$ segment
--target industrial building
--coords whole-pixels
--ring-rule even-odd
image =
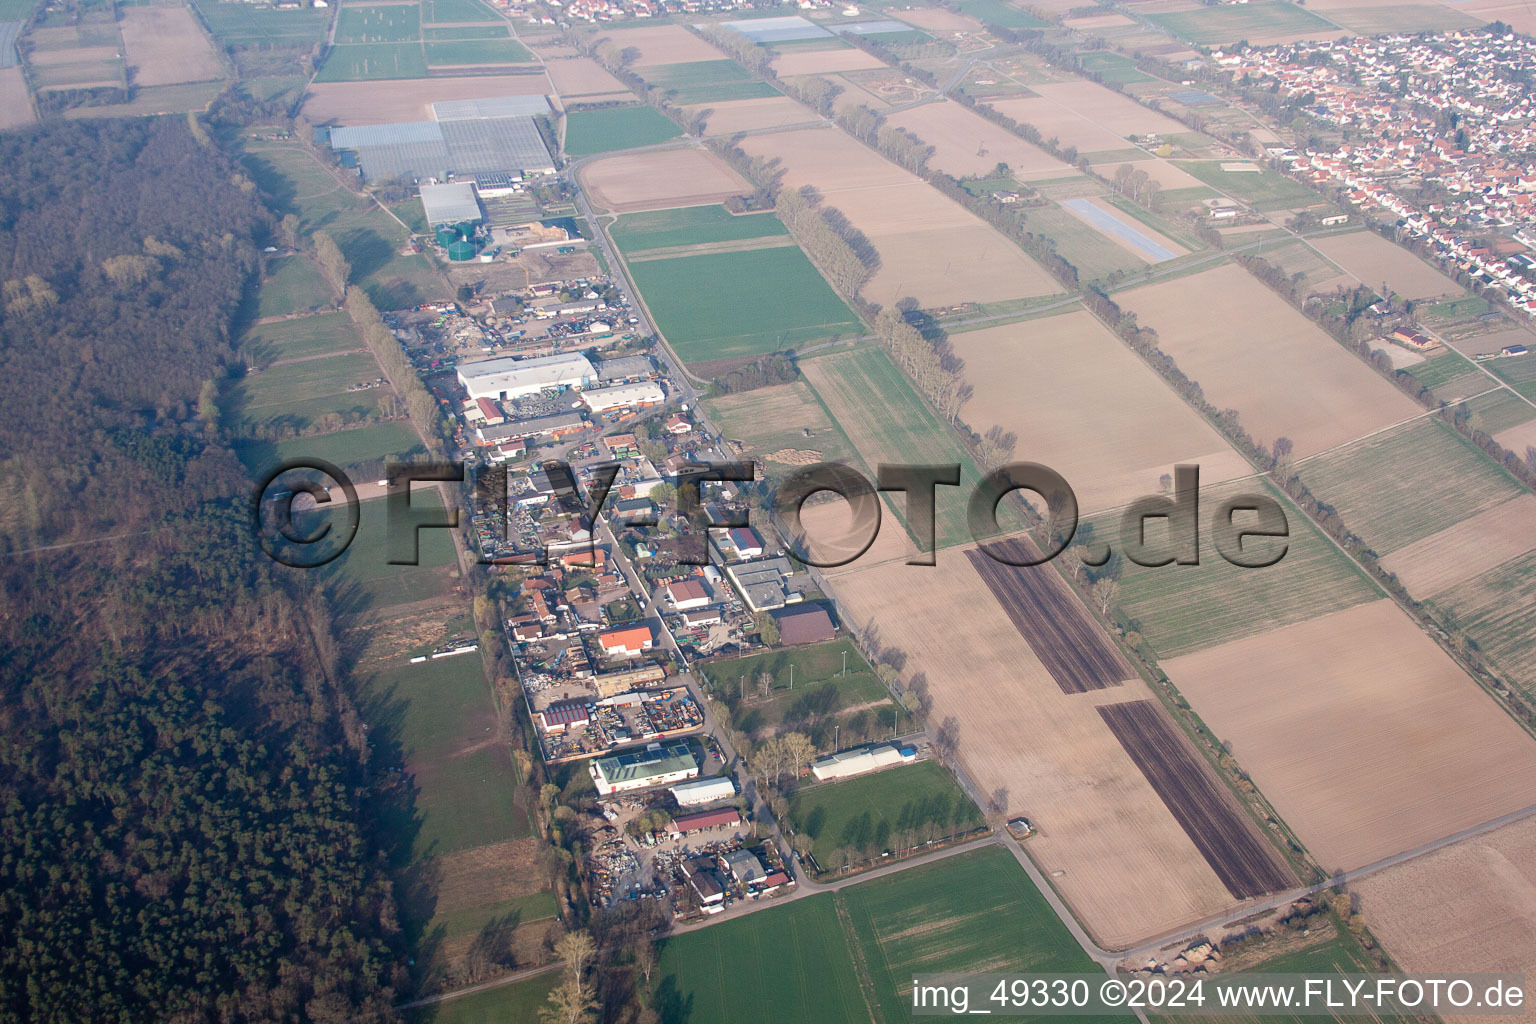
[[[758,857],[750,851],[742,849],[723,854],[723,860],[732,877],[742,886],[747,886],[765,881],[767,873]]]
[[[698,776],[698,763],[685,743],[676,743],[664,747],[653,743],[641,751],[631,751],[595,760],[589,767],[597,792],[603,796],[678,782]]]
[[[717,810],[674,816],[667,830],[669,834],[684,836],[718,828],[737,828],[742,824],[740,816],[735,807]]]
[[[528,359],[501,357],[460,364],[457,369],[458,378],[472,399],[485,398],[502,401],[548,390],[585,387],[595,379],[595,371],[588,359],[579,352]]]
[[[620,408],[638,408],[659,404],[664,401],[665,395],[661,387],[653,382],[638,382],[590,389],[583,392],[582,399],[594,414]]]
[[[444,184],[422,184],[419,191],[427,223],[435,227],[444,224],[473,223],[482,220],[482,213],[473,184],[468,182],[455,182]]]
[[[598,642],[606,655],[619,657],[635,657],[652,647],[654,641],[650,627],[645,625],[614,629],[600,634]]]
[[[898,748],[891,744],[881,744],[839,752],[815,761],[812,766],[812,774],[818,781],[845,778],[912,761],[915,757],[915,749],[910,747]]]
[[[780,634],[780,643],[786,646],[793,646],[819,643],[833,639],[835,635],[835,626],[826,610],[820,607],[809,607],[778,613],[775,617]]]
[[[554,173],[554,162],[533,118],[550,113],[548,102],[542,95],[505,97],[434,103],[432,107],[435,120],[332,128],[329,143],[334,150],[354,153],[366,180],[377,181],[463,178],[483,174],[507,174],[518,171],[536,174]]]
[[[735,786],[729,776],[718,776],[706,779],[700,779],[671,787],[670,791],[680,807],[701,806],[718,801],[733,799],[736,794]]]
[[[656,370],[650,356],[640,355],[614,357],[601,360],[596,367],[598,384],[607,385],[628,381],[648,379],[656,375]]]

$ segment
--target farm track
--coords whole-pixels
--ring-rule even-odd
[[[1143,700],[1099,707],[1097,711],[1234,897],[1246,900],[1294,886],[1296,878],[1249,823],[1210,769],[1176,730],[1156,702]]]
[[[965,554],[1009,618],[1064,693],[1073,694],[1115,686],[1137,674],[1092,618],[1083,605],[1070,593],[1055,570],[1047,566],[1011,566],[998,561],[974,547]],[[1020,540],[999,543],[998,548],[1022,554]],[[1028,550],[1032,556],[1038,556],[1031,545]]]

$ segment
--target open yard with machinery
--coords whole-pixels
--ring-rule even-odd
[[[663,336],[683,360],[693,366],[795,348],[814,340],[862,331],[856,316],[832,290],[797,246],[776,247],[632,262],[630,272]]]
[[[1433,418],[1422,418],[1302,464],[1299,477],[1316,496],[1335,508],[1347,527],[1383,556],[1446,529],[1525,492],[1514,478],[1449,427]]]
[[[967,548],[965,554],[1004,611],[1064,693],[1080,693],[1115,686],[1135,676],[1134,669],[1052,565],[1023,566],[1003,563],[976,548]],[[1038,560],[1042,553],[1031,544],[1017,540],[988,545],[989,550],[1006,554],[1013,561]]]
[[[1241,424],[1258,443],[1269,447],[1278,436],[1291,438],[1297,457],[1318,452],[1419,414],[1423,410],[1240,267],[1227,266],[1115,294],[1115,302],[1138,315],[1140,324],[1158,330],[1159,345],[1219,408],[1235,408]],[[1190,310],[1201,310],[1200,317],[1190,317]]]
[[[1372,930],[1404,971],[1491,971],[1524,973],[1528,978],[1536,975],[1536,818],[1529,818],[1466,840],[1354,883],[1351,887]]]
[[[770,213],[733,215],[720,205],[700,205],[627,214],[617,219],[608,229],[613,242],[623,254],[629,255],[648,251],[707,245],[760,238],[787,237],[788,231],[778,218]]]
[[[1053,156],[957,103],[944,100],[914,107],[891,115],[887,123],[907,130],[936,149],[929,161],[930,165],[956,177],[989,173],[1001,162],[1008,165],[1011,175],[1019,181],[1070,175],[1073,169]]]
[[[1125,945],[1215,913],[1234,902],[1228,890],[1097,712],[1096,703],[1144,698],[1150,694],[1139,678],[1105,691],[1065,694],[995,601],[985,600],[986,586],[962,551],[940,551],[933,568],[859,562],[832,573],[831,586],[844,620],[869,633],[874,645],[901,666],[902,682],[925,679],[933,700],[933,721],[953,715],[959,724],[959,760],[979,790],[1015,814],[1027,815],[1039,830],[1029,841],[1029,851],[1101,945]]]
[[[906,851],[933,839],[966,833],[984,825],[982,814],[939,763],[924,760],[856,777],[807,786],[791,797],[788,819],[792,828],[813,838],[813,856],[823,871],[835,871],[844,863],[879,859],[883,851]]]
[[[576,111],[566,115],[565,152],[574,157],[629,149],[661,143],[681,135],[680,129],[661,112],[647,105],[630,105],[594,110]]]
[[[802,381],[787,383],[706,400],[705,404],[711,418],[727,440],[742,446],[742,454],[763,461],[769,473],[784,473],[799,465],[823,461],[840,461],[858,464],[858,454],[812,390]]]
[[[835,895],[847,929],[856,937],[855,952],[873,985],[875,1001],[887,1023],[925,1020],[912,1014],[912,986],[914,974],[949,972],[1054,972],[1095,973],[1097,969],[1055,915],[1009,851],[993,846],[846,888]]]
[[[865,348],[821,356],[801,362],[802,371],[868,467],[875,467],[883,463],[961,464],[961,486],[936,488],[936,544],[941,548],[970,539],[965,514],[968,489],[982,478],[947,426],[930,411],[890,359],[879,349]],[[888,523],[881,532],[895,527]]]
[[[1099,706],[1099,713],[1235,898],[1246,899],[1285,889],[1297,881],[1293,873],[1241,808],[1232,792],[1214,774],[1189,741],[1155,700],[1143,700]]]
[[[1397,607],[1381,599],[1161,664],[1214,734],[1223,742],[1326,871],[1355,868],[1526,806],[1536,790],[1536,743]]]
[[[624,212],[701,204],[718,204],[723,198],[752,192],[752,186],[716,155],[704,149],[680,148],[645,153],[617,155],[596,160],[580,169],[581,181],[594,207]],[[652,110],[645,107],[621,109]]]
[[[1252,472],[1247,462],[1154,374],[1137,356],[1086,311],[1078,310],[1019,323],[951,334],[949,341],[956,356],[964,361],[963,378],[974,390],[960,417],[980,434],[997,425],[1019,437],[1014,456],[1047,464],[1067,478],[1084,513],[1119,506],[1159,490],[1159,478],[1179,462],[1200,465],[1202,483],[1208,485]]]
[[[1201,489],[1199,522],[1201,564],[1142,567],[1120,558],[1112,562],[1120,588],[1117,609],[1162,658],[1245,637],[1379,597],[1377,588],[1303,513],[1261,479]],[[1286,554],[1273,566],[1258,568],[1236,567],[1215,552],[1208,518],[1225,499],[1245,494],[1268,496],[1280,502],[1288,520],[1289,537],[1284,539],[1251,538],[1244,549],[1262,554],[1284,548]],[[1119,546],[1119,514],[1089,519],[1095,540]],[[1155,549],[1167,542],[1166,520],[1147,520],[1146,539]],[[1233,518],[1238,526],[1251,524],[1251,515],[1239,514]]]
[[[202,81],[224,77],[224,69],[207,36],[190,9],[182,6],[136,6],[123,8],[120,13],[120,27],[132,82],[140,87]]]
[[[1407,250],[1387,240],[1371,229],[1357,232],[1321,237],[1309,242],[1324,255],[1341,266],[1360,282],[1380,291],[1384,283],[1387,289],[1405,298],[1418,300],[1448,295],[1460,296],[1464,291],[1455,281]]]
[[[911,295],[926,309],[962,302],[987,302],[1047,295],[1059,291],[1059,285],[1043,269],[997,231],[917,177],[887,161],[838,129],[818,128],[746,137],[741,145],[749,154],[781,159],[786,170],[783,184],[794,189],[810,183],[824,194],[826,206],[840,210],[872,242],[881,259],[881,267],[863,289],[864,298],[886,306]]]

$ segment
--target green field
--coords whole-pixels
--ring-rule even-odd
[[[484,742],[495,729],[495,714],[479,655],[466,655],[414,665],[405,664],[376,675],[369,683],[370,693],[398,711],[397,738],[406,752],[407,765],[418,788],[416,807],[422,819],[413,845],[417,856],[448,854],[532,834],[527,809],[517,805],[517,774],[505,742]]]
[[[332,289],[318,268],[306,256],[290,255],[266,262],[265,275],[260,287],[256,316],[261,318],[305,312],[335,302]]]
[[[885,1024],[933,1020],[912,1013],[912,978],[919,973],[1097,973],[1101,971],[1079,946],[1009,851],[993,846],[844,889],[834,897],[856,937],[857,956],[871,982]],[[1131,1019],[1077,1016],[1073,1020],[1094,1021]],[[972,1012],[996,1008],[972,1004]]]
[[[1532,643],[1532,623],[1536,621],[1536,553],[1527,553],[1437,595],[1431,602],[1452,625],[1462,630],[1499,671],[1528,693],[1536,695],[1536,643]]]
[[[330,22],[329,10],[312,8],[282,9],[260,6],[235,0],[228,2],[217,0],[194,0],[194,5],[219,43],[226,46],[291,47],[297,49],[308,49],[324,39]]]
[[[1508,473],[1446,425],[1426,417],[1402,427],[1376,435],[1349,448],[1303,463],[1299,476],[1317,498],[1335,507],[1346,526],[1382,556],[1444,529],[1521,493],[1523,489]]]
[[[552,970],[523,981],[478,992],[405,1012],[405,1020],[412,1024],[529,1024],[539,1019],[540,1012],[546,1007],[549,995],[562,979],[562,970]]]
[[[1320,35],[1336,31],[1330,23],[1300,7],[1282,0],[1246,4],[1208,7],[1196,10],[1147,15],[1148,19],[1187,41],[1199,44],[1233,43],[1242,40],[1260,41],[1253,37],[1300,34],[1316,30]]]
[[[740,65],[730,59],[665,65],[645,69],[643,76],[648,83],[665,90],[670,101],[679,106],[692,104],[769,97],[780,94],[774,87],[754,77]]]
[[[315,355],[340,352],[363,347],[346,313],[325,313],[256,325],[247,332],[240,342],[242,350],[258,365],[265,365],[279,360],[303,358]]]
[[[380,310],[399,309],[443,296],[446,287],[425,254],[400,254],[410,234],[406,228],[371,202],[355,195],[296,143],[247,142],[243,164],[279,214],[292,213],[299,217],[302,232],[323,228],[333,236],[351,265],[351,283],[360,284]]]
[[[1474,425],[1490,434],[1495,434],[1536,418],[1536,408],[1508,390],[1502,389],[1478,396],[1463,403],[1475,417]]]
[[[1145,270],[1149,264],[1134,254],[1126,247],[1063,208],[1053,205],[1029,208],[1024,215],[1026,230],[1048,237],[1055,243],[1059,254],[1076,268],[1082,282],[1094,281],[1116,271],[1131,273]]]
[[[1427,307],[1420,307],[1416,310],[1420,315],[1440,319],[1457,319],[1481,315],[1493,311],[1495,307],[1485,299],[1475,296],[1468,296],[1463,298],[1443,301]]]
[[[654,145],[681,136],[681,129],[657,109],[645,105],[628,106],[575,112],[566,115],[565,153],[574,157]]]
[[[1046,27],[1047,23],[1001,0],[962,0],[957,5],[961,12],[984,22],[1006,28],[1021,29]]]
[[[441,596],[451,589],[450,569],[455,563],[454,545],[448,530],[428,529],[419,532],[419,565],[389,565],[384,498],[361,501],[359,527],[349,547],[323,570],[322,577],[335,591],[336,607],[349,615]],[[434,512],[443,508],[437,492],[417,486],[412,493],[412,507]],[[435,667],[471,662],[478,668],[478,659],[467,655],[431,663]],[[305,530],[314,524],[306,520]],[[324,515],[340,514],[329,510]]]
[[[708,681],[710,690],[730,708],[733,726],[752,737],[781,728],[807,733],[820,749],[831,749],[835,740],[844,746],[891,736],[893,727],[904,721],[910,727],[910,717],[900,717],[885,685],[847,639],[812,646],[771,651],[746,658],[696,662],[696,670]],[[767,697],[759,695],[758,686],[763,673],[772,677],[772,689]],[[846,654],[847,673],[840,674]]]
[[[664,1024],[844,1024],[870,1018],[849,953],[849,945],[830,895],[818,895],[668,939],[662,948],[652,1004]]]
[[[1432,358],[1408,368],[1405,372],[1431,390],[1438,400],[1454,402],[1495,387],[1495,383],[1477,369],[1475,365],[1459,353],[1449,352]]]
[[[728,439],[746,444],[755,457],[788,449],[817,451],[822,461],[838,461],[860,466],[858,453],[813,392],[802,380],[706,400],[705,404],[712,420]],[[765,464],[768,474],[782,475],[790,466],[767,459]]]
[[[719,204],[627,214],[619,217],[607,230],[620,252],[626,255],[649,250],[767,237],[787,236],[789,230],[771,213],[733,215]]]
[[[1536,353],[1513,357],[1502,357],[1486,361],[1485,365],[1497,376],[1513,386],[1528,397],[1532,397],[1527,386],[1536,383]]]
[[[1317,617],[1378,597],[1380,592],[1287,498],[1264,482],[1249,481],[1206,489],[1200,495],[1201,564],[1194,566],[1169,565],[1147,569],[1119,557],[1120,609],[1160,657],[1168,657],[1268,631],[1277,627]],[[1209,516],[1228,496],[1260,493],[1279,501],[1288,519],[1290,536],[1285,556],[1276,564],[1262,569],[1233,566],[1216,551],[1209,529]],[[1098,541],[1119,547],[1119,513],[1088,520]],[[1161,532],[1157,520],[1148,521],[1148,541],[1155,541]],[[1258,551],[1268,551],[1279,542],[1257,539]]]
[[[474,25],[468,26],[423,27],[423,36],[426,41],[441,40],[498,39],[510,38],[510,27],[503,25]]]
[[[1228,172],[1221,169],[1222,162],[1252,162],[1248,161],[1173,161],[1175,165],[1231,197],[1250,203],[1258,211],[1269,211],[1310,206],[1321,202],[1320,198],[1308,188],[1262,165],[1258,172]],[[1221,7],[1208,10],[1234,11],[1250,9],[1247,7]]]
[[[238,449],[243,460],[255,475],[283,461],[303,457],[319,458],[344,468],[389,457],[405,458],[425,452],[418,436],[407,420],[392,420],[327,434],[296,438],[273,444],[265,442],[248,441],[240,444]]]
[[[782,246],[773,248],[697,255],[632,263],[629,270],[659,328],[678,356],[690,364],[753,356],[786,349],[834,335],[858,333],[861,329],[855,315],[828,285],[797,246]]]
[[[325,82],[420,78],[426,76],[426,61],[420,42],[339,45],[332,48],[315,80]]]
[[[970,490],[982,476],[947,425],[936,417],[882,350],[868,347],[816,357],[802,366],[823,402],[855,445],[867,467],[884,463],[961,464],[961,486],[936,489],[936,535],[939,548],[971,541],[965,510]]]
[[[499,14],[478,0],[421,0],[422,20],[428,23],[459,22],[489,22],[503,20]]]
[[[261,424],[287,426],[299,431],[326,425],[318,422],[322,416],[337,415],[348,421],[377,415],[380,397],[391,393],[387,387],[350,391],[353,385],[377,379],[382,374],[370,353],[357,352],[275,365],[242,379],[226,400],[229,415],[237,422],[250,426]]]
[[[1135,60],[1109,51],[1089,51],[1076,54],[1076,58],[1084,71],[1101,76],[1104,81],[1126,84],[1156,80],[1137,68]]]
[[[395,43],[420,40],[420,9],[414,5],[346,6],[339,11],[334,40],[338,44]]]
[[[471,39],[447,42],[428,42],[425,46],[427,65],[436,66],[446,65],[450,66],[528,62],[533,60],[531,53],[518,42],[511,39]]]
[[[824,870],[832,870],[841,851],[854,861],[879,857],[884,850],[896,851],[919,845],[928,840],[970,831],[984,824],[981,813],[944,768],[935,761],[921,761],[857,777],[809,786],[796,793],[790,800],[789,821],[794,830],[809,835],[813,841],[812,854]]]

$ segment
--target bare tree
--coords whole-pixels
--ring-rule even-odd
[[[1091,595],[1099,607],[1101,614],[1108,616],[1110,607],[1119,599],[1120,588],[1117,580],[1102,578],[1094,582],[1090,590]]]
[[[950,764],[959,750],[960,726],[956,717],[951,715],[945,717],[935,735],[934,745],[942,762]]]

